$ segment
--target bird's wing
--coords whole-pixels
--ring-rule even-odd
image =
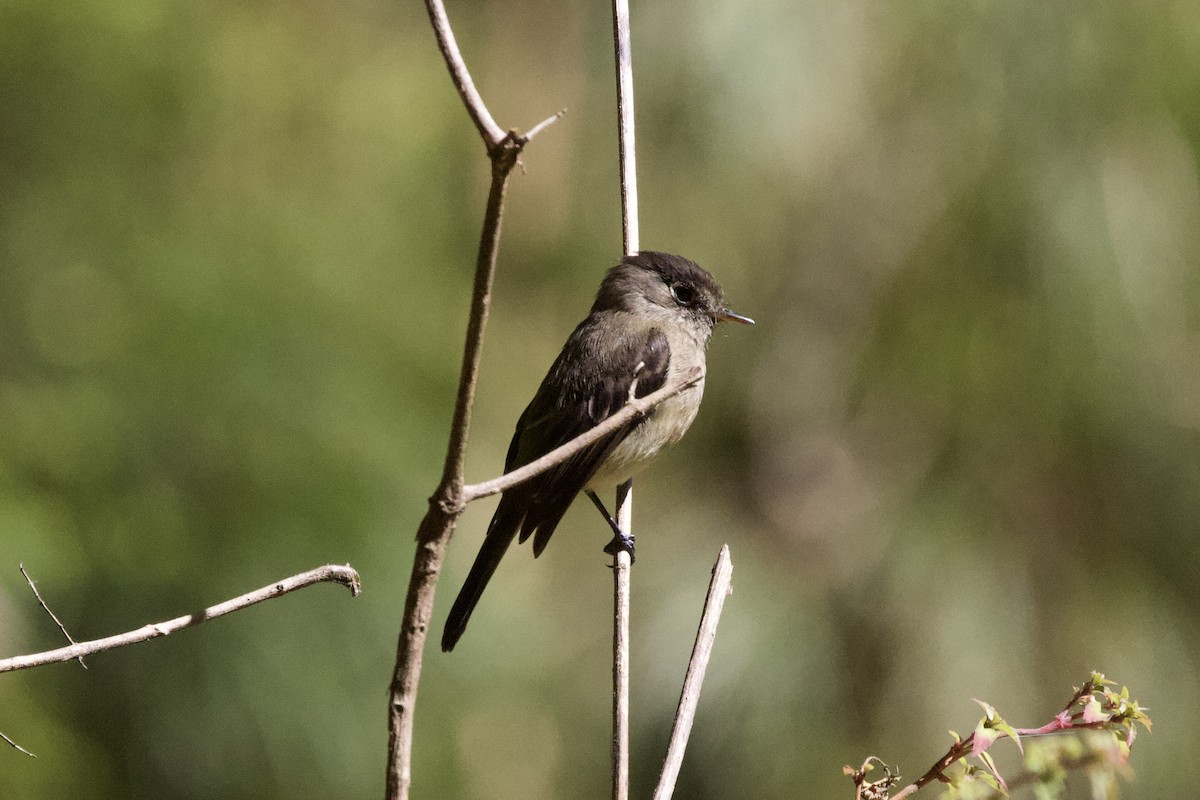
[[[615,344],[609,327],[604,340],[591,317],[576,329],[519,421],[506,458],[505,472],[516,469],[565,443],[612,415],[627,403],[631,388],[637,398],[661,388],[666,380],[670,357],[669,341],[660,330],[642,328],[639,334],[619,325]],[[449,652],[456,644],[488,582],[519,529],[521,542],[536,532],[533,554],[539,555],[570,504],[611,452],[637,423],[631,423],[589,446],[565,462],[503,494],[486,533],[484,543],[449,614],[442,639],[442,649]]]
[[[516,435],[516,456],[522,465],[586,432],[622,408],[632,395],[640,398],[665,385],[670,359],[670,347],[666,336],[659,328],[643,329],[640,334],[623,330],[617,342],[611,341],[612,328],[607,329],[605,340],[583,327],[575,333],[527,412],[537,413],[531,420],[523,416]],[[526,514],[520,530],[521,543],[535,532],[534,557],[541,553],[570,504],[620,442],[639,422],[630,422],[529,482],[525,488]],[[556,376],[555,371],[566,357],[577,367]],[[553,397],[542,397],[543,391],[549,391]]]

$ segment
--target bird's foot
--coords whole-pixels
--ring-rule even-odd
[[[634,536],[623,532],[618,524],[609,513],[603,503],[593,491],[586,489],[586,493],[607,522],[614,534],[613,539],[604,547],[604,552],[614,556],[621,551],[629,552],[631,565],[635,560]]]
[[[631,564],[635,562],[635,537],[631,534],[627,534],[615,530],[613,539],[604,547],[604,552],[615,557],[619,552],[623,551],[629,554]]]

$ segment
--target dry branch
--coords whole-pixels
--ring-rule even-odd
[[[672,797],[690,734],[706,669],[710,658],[725,599],[732,591],[731,584],[733,568],[727,544],[721,550],[714,568],[692,654],[686,673],[667,754],[653,800],[668,800]]]
[[[73,645],[78,644],[67,630],[63,624],[45,602],[40,593],[35,583],[24,567],[22,562],[18,567],[26,581],[40,606],[51,618],[65,638]],[[82,668],[87,669],[87,666],[82,657],[76,659]]]
[[[411,761],[415,710],[424,646],[432,616],[437,581],[448,543],[464,505],[464,461],[484,335],[490,305],[508,177],[530,138],[553,122],[562,112],[536,125],[528,134],[503,131],[492,117],[473,82],[457,44],[441,0],[426,0],[426,6],[441,52],[452,79],[469,114],[483,140],[491,163],[491,182],[476,261],[474,284],[457,394],[442,478],[417,531],[417,547],[407,590],[388,705],[389,740],[386,773],[386,797],[390,800],[406,800],[412,781]]]
[[[629,678],[630,664],[629,631],[632,557],[626,550],[616,550],[613,565],[614,587],[613,685],[612,800],[628,800],[629,758]],[[617,521],[620,528],[626,535],[632,535],[632,481],[628,480],[617,488]]]
[[[362,590],[358,573],[349,566],[326,565],[315,569],[288,577],[264,587],[194,613],[159,623],[149,624],[135,630],[92,641],[83,642],[45,652],[0,659],[0,673],[24,669],[70,660],[168,635],[175,632],[320,582],[335,582],[347,586],[355,597]]]
[[[623,247],[626,255],[635,255],[639,249],[638,216],[630,14],[628,0],[612,0],[617,95],[620,183]],[[614,622],[612,800],[628,800],[629,746],[628,720],[629,714],[629,619],[632,559],[629,553],[619,550],[614,555]],[[619,486],[617,491],[616,518],[622,531],[632,538],[632,479]]]

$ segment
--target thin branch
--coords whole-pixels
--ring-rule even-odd
[[[13,748],[22,753],[30,757],[36,758],[37,756],[17,743],[8,736],[2,732],[0,732],[0,739],[2,739]]]
[[[462,491],[462,502],[468,503],[477,499],[506,491],[537,476],[564,462],[595,442],[632,421],[646,416],[658,405],[703,380],[704,370],[696,369],[680,381],[666,386],[644,397],[632,399],[616,413],[598,425],[528,464],[490,480],[466,486]]]
[[[228,614],[320,582],[335,582],[347,586],[355,597],[361,592],[359,574],[349,566],[326,565],[321,567],[283,579],[257,590],[231,599],[198,612],[159,623],[149,624],[132,631],[45,652],[0,659],[0,673],[18,670],[66,661],[164,636]]]
[[[25,569],[22,562],[19,566],[19,570],[26,580],[37,601],[41,607],[51,618],[57,626],[65,638],[73,645],[78,643],[71,636],[57,616],[50,609],[41,596],[34,582]],[[82,657],[77,659],[81,667],[87,670],[87,666]]]
[[[666,757],[653,800],[668,800],[672,797],[690,734],[706,669],[710,658],[725,599],[732,591],[731,581],[733,568],[727,544],[721,550],[714,568],[692,654],[687,670]]]
[[[476,88],[460,52],[446,13],[442,0],[426,0],[426,6],[440,49],[448,67],[453,81],[467,110],[489,150],[499,145],[506,135],[493,118]]]
[[[618,117],[619,159],[620,168],[623,247],[626,255],[635,255],[639,249],[638,217],[630,15],[628,0],[612,0]],[[629,716],[629,626],[631,555],[618,549],[613,560],[614,584],[614,679],[612,793],[613,800],[628,800],[629,746],[628,720]],[[618,487],[616,502],[617,521],[623,532],[632,538],[632,479]]]
[[[613,691],[612,800],[628,800],[629,758],[629,680],[630,660],[629,643],[630,591],[632,559],[627,551],[620,549],[614,554],[613,570],[614,584]],[[624,533],[630,534],[632,529],[632,480],[628,480],[616,488],[617,524]]]

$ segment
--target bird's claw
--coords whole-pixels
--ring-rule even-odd
[[[604,552],[615,557],[619,552],[623,551],[629,554],[631,564],[635,562],[635,537],[631,534],[626,534],[622,532],[615,532],[613,539],[603,548]]]

